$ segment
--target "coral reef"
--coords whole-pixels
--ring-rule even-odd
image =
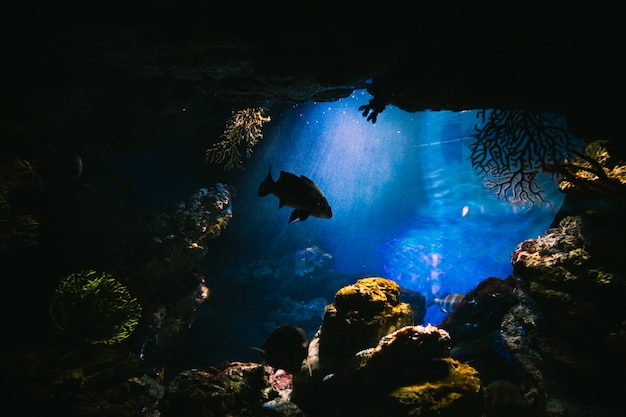
[[[558,326],[562,334],[573,338],[577,337],[580,326],[588,327],[603,337],[611,331],[617,331],[626,312],[620,300],[626,295],[626,277],[615,268],[621,268],[620,255],[625,248],[620,238],[620,230],[624,230],[624,222],[606,214],[595,214],[591,213],[585,216],[567,217],[560,222],[559,226],[548,230],[544,235],[521,243],[511,255],[515,273],[524,278],[528,285],[529,293]],[[604,233],[596,234],[602,229]]]
[[[355,284],[345,286],[336,292],[334,303],[327,306],[324,314],[323,323],[319,332],[319,362],[320,372],[326,374],[334,372],[358,351],[375,346],[382,337],[405,326],[413,325],[413,313],[409,304],[400,302],[400,287],[393,281],[378,277],[370,277],[357,280]]]
[[[256,363],[248,363],[234,362],[226,364],[222,367],[205,370],[193,370],[185,371],[176,376],[168,385],[159,408],[163,417],[213,417],[229,415],[237,415],[243,417],[261,417],[278,415],[270,408],[264,408],[263,404],[277,397],[278,393],[272,388],[270,380],[270,368]]]
[[[401,386],[390,392],[385,403],[385,407],[366,415],[378,416],[385,415],[410,416],[429,416],[433,415],[450,417],[462,415],[467,416],[480,416],[483,405],[480,376],[473,367],[459,362],[451,358],[444,358],[439,360],[434,360],[424,376],[424,382],[418,382],[411,385]],[[435,376],[429,372],[437,371],[437,366],[440,366],[440,374]]]
[[[542,236],[520,243],[512,255],[515,278],[518,282],[520,304],[509,312],[502,322],[502,332],[506,345],[520,367],[527,382],[546,391],[549,397],[547,407],[549,411],[559,407],[611,416],[611,407],[617,405],[625,389],[623,382],[617,382],[610,375],[617,369],[624,372],[624,361],[620,360],[626,351],[611,343],[622,330],[626,311],[622,301],[626,294],[626,283],[620,259],[625,248],[622,237],[626,226],[620,216],[605,212],[566,217]]]
[[[189,290],[184,302],[146,308],[145,331],[133,333],[137,341],[143,341],[146,354],[142,360],[139,349],[127,350],[132,344],[89,345],[49,361],[54,367],[44,376],[54,382],[36,393],[44,408],[69,416],[124,415],[161,416],[211,416],[215,415],[325,417],[352,415],[360,417],[457,416],[479,417],[513,415],[536,417],[622,416],[621,400],[625,384],[614,379],[614,372],[626,372],[626,311],[622,301],[626,293],[620,258],[625,248],[623,237],[626,224],[619,214],[607,212],[568,217],[539,237],[520,243],[511,256],[513,274],[505,279],[489,277],[480,282],[439,325],[416,326],[411,306],[425,300],[383,277],[360,278],[336,290],[333,303],[326,305],[322,322],[309,345],[307,358],[293,375],[255,362],[226,362],[218,367],[186,368],[164,380],[163,363],[169,347],[184,334],[193,317],[188,315],[197,301]],[[293,272],[293,254],[286,253],[280,261],[248,265],[264,283],[288,292],[293,288],[278,285]],[[308,315],[307,301],[300,303],[283,294],[270,301],[287,307],[274,320],[285,321]],[[194,270],[191,276],[196,295],[204,283],[204,271]],[[332,271],[323,268],[305,276],[312,281]],[[241,277],[235,286],[251,285],[250,277]],[[271,324],[247,321],[248,326],[265,328]],[[228,271],[235,276],[241,276],[241,267]],[[324,301],[323,296],[314,302],[316,311]],[[289,305],[303,311],[289,313]],[[230,274],[218,279],[229,282]]]
[[[209,163],[223,164],[226,171],[236,168],[243,169],[242,155],[239,148],[245,146],[245,157],[250,159],[254,146],[264,137],[261,130],[263,125],[271,120],[267,115],[268,109],[264,107],[257,107],[234,111],[232,115],[228,121],[225,129],[221,136],[222,140],[213,145],[205,151],[205,160]]]
[[[218,237],[228,224],[232,216],[232,209],[231,192],[228,186],[218,183],[211,187],[201,188],[197,190],[185,200],[175,203],[169,210],[162,212],[155,212],[149,222],[152,242],[151,249],[159,255],[150,257],[150,263],[144,264],[141,273],[154,278],[154,274],[169,274],[178,270],[183,265],[187,267],[200,261],[208,253],[208,242]]]
[[[218,183],[211,187],[200,188],[183,201],[176,202],[169,210],[145,213],[145,222],[148,226],[148,230],[140,244],[141,249],[149,255],[135,261],[127,272],[128,282],[147,304],[169,304],[168,313],[161,326],[161,350],[170,345],[185,333],[193,320],[196,308],[208,298],[210,293],[203,271],[199,269],[198,265],[208,251],[209,243],[222,233],[232,217],[232,208],[231,193],[226,185]],[[143,339],[151,334],[152,312],[140,328]],[[138,343],[143,344],[145,340]]]
[[[448,358],[450,351],[450,336],[446,331],[431,325],[423,326],[408,325],[381,338],[375,347],[366,349],[356,353],[352,362],[359,379],[370,379],[379,385],[393,379],[395,384],[402,383],[405,378],[409,379],[413,377],[429,365],[434,358]]]
[[[450,337],[446,331],[431,325],[425,326],[411,324],[410,306],[399,301],[400,289],[394,282],[380,277],[368,277],[337,291],[335,302],[327,307],[327,312],[316,336],[310,344],[308,361],[313,371],[311,377],[303,371],[295,377],[291,400],[299,406],[307,416],[340,416],[344,415],[375,416],[437,415],[452,416],[462,410],[469,416],[480,416],[482,407],[481,381],[475,369],[450,357]]]
[[[400,301],[401,292],[397,284],[381,277],[367,277],[341,288],[336,293],[335,303],[327,306],[327,311],[337,309],[343,315],[326,314],[315,338],[309,346],[308,357],[312,373],[303,360],[301,371],[293,375],[256,363],[230,362],[216,368],[187,370],[180,373],[168,384],[159,405],[162,416],[216,416],[220,415],[263,416],[324,416],[335,417],[350,415],[365,417],[423,415],[454,416],[463,411],[464,415],[480,417],[483,406],[481,379],[475,369],[450,357],[450,338],[447,332],[432,325],[422,326],[412,324],[410,307]],[[321,351],[320,347],[326,345],[325,338],[338,350],[345,353],[340,360],[331,350]],[[340,329],[335,326],[337,320],[345,321],[345,313],[351,312],[347,327]],[[338,340],[338,331],[349,332],[358,343],[346,338]],[[325,356],[332,356],[333,369],[320,367],[321,362],[330,363]]]
[[[308,275],[321,270],[328,269],[332,266],[333,258],[331,254],[323,250],[319,246],[313,245],[296,251],[293,256],[295,267],[295,274],[301,277]]]
[[[607,142],[598,140],[587,144],[582,152],[576,152],[571,160],[558,164],[546,163],[543,167],[544,171],[559,174],[559,189],[567,194],[580,193],[588,194],[587,200],[599,199],[623,205],[626,204],[626,165],[623,161],[617,160],[610,155],[606,147]]]
[[[50,307],[50,314],[55,325],[60,329],[93,344],[116,344],[128,338],[137,325],[141,316],[142,308],[136,298],[132,297],[127,288],[109,274],[91,270],[67,275],[60,283],[55,292],[54,298]]]
[[[18,1],[3,39],[7,58],[2,123],[4,152],[31,155],[45,152],[46,146],[65,143],[81,149],[108,143],[123,149],[146,150],[156,137],[173,134],[182,124],[185,134],[191,130],[189,102],[199,98],[232,106],[333,101],[367,86],[379,101],[407,110],[461,110],[471,108],[520,108],[541,111],[566,111],[570,120],[587,125],[589,138],[612,136],[619,147],[622,143],[623,69],[619,62],[621,15],[599,4],[568,5],[524,4],[504,19],[493,19],[493,2],[467,3],[432,2],[417,6],[419,13],[407,13],[405,7],[330,7],[323,13],[304,13],[294,8],[294,14],[285,18],[285,7],[264,2],[241,3],[227,2],[218,14],[214,4],[195,2],[185,7],[168,0],[147,6],[144,2],[126,3],[123,14],[109,2],[98,1],[77,8],[70,4],[49,3],[34,9],[32,3]],[[26,347],[24,355],[55,345],[46,332],[46,322],[36,308],[49,305],[50,283],[75,265],[97,258],[84,256],[94,252],[115,271],[132,271],[152,256],[163,256],[162,268],[147,268],[137,287],[154,301],[174,300],[202,288],[194,278],[188,286],[188,252],[202,253],[194,248],[166,253],[167,246],[139,238],[140,227],[117,216],[118,212],[103,216],[85,213],[80,200],[54,197],[64,214],[49,239],[49,245],[30,245],[35,217],[12,218],[27,228],[2,228],[27,238],[13,246],[27,246],[4,278],[6,299],[13,298],[9,329],[4,331],[10,346]],[[162,382],[124,350],[100,360],[105,349],[92,349],[70,363],[37,355],[29,361],[11,354],[1,354],[4,363],[17,362],[10,373],[3,372],[6,385],[24,384],[34,396],[19,397],[15,408],[28,415],[99,416],[159,416],[153,405]],[[528,341],[525,358],[535,357],[536,369],[545,363],[540,342],[542,309],[551,314],[547,299],[540,306],[526,303],[505,313],[507,341]],[[617,318],[609,315],[610,365],[622,364],[624,324],[613,326]],[[563,363],[563,379],[574,376],[576,394],[590,387],[609,385],[603,378],[584,378],[573,363]],[[161,346],[169,324],[178,318],[176,302],[169,303],[159,331]],[[242,280],[272,275],[284,278],[286,267],[262,263],[267,275],[257,271]],[[611,415],[553,408],[551,416]],[[590,299],[621,308],[618,300],[590,291]],[[579,397],[601,402],[608,396],[596,389]],[[594,327],[585,322],[579,326],[579,340],[587,340]],[[249,311],[243,304],[255,298],[243,295],[228,307]],[[70,219],[83,215],[85,227],[70,229]],[[22,312],[33,313],[35,326],[25,326]],[[107,233],[109,225],[121,229],[129,225],[128,233]],[[385,107],[380,103],[371,106],[374,117]],[[600,261],[615,265],[612,251]],[[69,263],[58,261],[64,253],[71,252]],[[43,405],[33,414],[26,407],[39,403]],[[285,289],[272,280],[270,289],[278,291]],[[611,378],[623,387],[619,371]],[[321,278],[309,286],[329,285]],[[212,332],[213,339],[225,338],[224,333]],[[182,145],[188,135],[175,135]],[[254,292],[255,287],[242,287],[241,292]],[[366,22],[359,29],[348,22]],[[302,28],[330,28],[334,30],[301,30]],[[65,402],[66,407],[53,407],[57,401]],[[3,391],[10,401],[13,391]],[[604,24],[594,26],[597,16]],[[182,329],[190,322],[180,319]],[[603,245],[596,236],[593,245]]]
[[[620,258],[624,250],[623,235],[626,228],[620,215],[612,212],[594,213],[578,216],[564,216],[557,227],[551,228],[537,238],[520,243],[512,255],[513,274],[506,279],[488,278],[467,294],[463,303],[438,325],[449,332],[452,346],[450,356],[477,369],[485,386],[502,379],[521,388],[521,394],[511,389],[502,390],[502,398],[494,402],[488,395],[485,412],[489,415],[503,415],[500,407],[519,407],[521,415],[572,416],[595,415],[616,416],[625,385],[609,377],[615,369],[624,370],[624,346],[620,341],[626,312],[621,301],[626,293]],[[517,402],[520,395],[527,398],[534,397],[534,402]]]
[[[450,417],[460,415],[480,417],[483,406],[480,378],[476,370],[449,357],[438,358],[423,355],[424,362],[421,367],[398,368],[390,365],[385,372],[378,374],[375,370],[370,371],[366,362],[362,372],[331,377],[321,382],[307,386],[295,384],[291,400],[297,404],[307,416],[331,416],[336,417],[348,415],[363,416],[424,416],[437,415]],[[412,353],[419,357],[419,349],[402,348],[408,354]],[[392,343],[402,344],[401,340]],[[379,371],[383,369],[373,365]],[[416,342],[421,338],[416,337]]]
[[[42,402],[42,407],[57,410],[64,410],[67,416],[108,415],[102,411],[105,407],[113,415],[150,415],[157,408],[158,396],[155,390],[164,389],[163,380],[164,366],[172,350],[188,332],[198,307],[210,296],[204,270],[196,265],[206,253],[209,242],[221,233],[232,216],[230,192],[224,184],[198,190],[185,200],[162,212],[138,212],[127,210],[116,211],[116,226],[124,230],[109,227],[97,237],[111,249],[111,255],[104,259],[107,270],[122,278],[125,289],[138,298],[128,299],[123,306],[128,309],[139,303],[145,307],[124,324],[132,323],[132,327],[115,328],[124,317],[120,318],[120,311],[101,311],[109,303],[113,305],[119,298],[107,279],[99,285],[79,285],[75,280],[68,283],[49,309],[55,324],[83,339],[100,344],[117,340],[124,343],[107,344],[108,351],[93,349],[67,353],[64,346],[57,352],[52,352],[47,362],[53,368],[35,381],[28,381],[36,395],[47,395],[53,398]],[[96,194],[93,210],[111,208],[106,204],[95,204],[104,201],[104,196]],[[111,355],[116,355],[117,367],[109,365],[107,374],[99,367],[107,365]],[[87,219],[97,218],[91,209],[80,213]],[[63,390],[65,394],[52,396],[49,392],[51,388]],[[28,364],[36,373],[41,372],[39,363]],[[71,370],[73,377],[67,373],[59,374],[64,369]],[[85,384],[83,380],[102,382]],[[74,294],[71,300],[67,296],[68,291]]]
[[[480,111],[478,116],[483,118],[483,126],[476,129],[475,140],[470,146],[471,154],[470,159],[473,167],[483,178],[487,187],[494,190],[498,197],[525,204],[544,203],[542,191],[537,182],[537,175],[545,164],[555,165],[563,162],[576,148],[576,142],[566,129],[548,115],[520,110],[507,110],[496,109]],[[487,111],[489,116],[485,122]]]
[[[488,277],[482,281],[473,289],[466,293],[463,301],[437,326],[448,331],[456,344],[470,341],[487,334],[499,328],[502,318],[507,311],[518,302],[512,279],[503,280],[495,277]]]
[[[119,345],[112,346],[91,345],[87,347],[70,352],[61,357],[47,357],[49,368],[55,371],[54,375],[45,375],[51,378],[50,384],[40,386],[33,397],[22,404],[23,408],[37,406],[47,414],[71,417],[124,416],[157,416],[159,412],[157,405],[165,390],[162,370],[154,370],[144,361],[140,360]]]

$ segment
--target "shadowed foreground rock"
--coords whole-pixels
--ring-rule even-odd
[[[451,416],[462,415],[480,417],[483,405],[481,381],[475,369],[450,357],[450,338],[447,332],[434,326],[416,326],[412,324],[412,313],[409,305],[400,301],[400,289],[395,282],[379,277],[363,278],[337,291],[334,304],[329,305],[320,329],[309,347],[308,366],[304,360],[299,374],[291,375],[261,364],[232,362],[218,369],[184,371],[174,378],[167,388],[160,405],[162,417],[209,417],[227,415],[252,416],[279,416],[336,417],[349,415],[354,417]],[[334,349],[319,350],[326,343]]]
[[[406,326],[382,338],[376,346],[359,352],[348,362],[346,367],[336,373],[323,376],[314,374],[312,378],[301,383],[296,378],[292,400],[302,408],[307,416],[343,416],[347,415],[364,416],[454,416],[461,412],[467,416],[481,416],[483,403],[480,378],[476,370],[449,357],[450,339],[446,331],[430,326]],[[310,355],[315,356],[315,344],[310,349]]]

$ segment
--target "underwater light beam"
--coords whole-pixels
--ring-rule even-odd
[[[339,272],[363,277],[377,275],[395,280],[404,287],[424,293],[429,300],[450,293],[464,293],[489,276],[505,278],[511,273],[510,255],[518,243],[543,233],[550,225],[563,198],[552,179],[541,182],[546,197],[553,204],[530,208],[497,198],[472,168],[470,158],[472,134],[477,123],[476,112],[429,111],[409,113],[390,106],[376,124],[368,123],[356,109],[371,98],[366,91],[356,91],[351,97],[331,103],[310,103],[296,106],[275,118],[266,136],[271,145],[257,151],[255,182],[265,177],[268,166],[311,178],[324,192],[333,211],[332,220],[313,219],[295,224],[276,226],[276,212],[259,207],[272,225],[267,224],[282,251],[295,251],[312,242],[323,247],[333,256],[335,269]],[[433,324],[441,319],[435,316],[426,316]]]

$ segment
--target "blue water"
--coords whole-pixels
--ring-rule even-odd
[[[244,171],[227,171],[204,162],[204,152],[224,130],[225,112],[208,107],[193,108],[181,120],[161,127],[153,144],[140,152],[106,150],[86,160],[82,181],[129,206],[163,210],[188,197],[194,190],[221,182],[234,187],[232,219],[220,237],[212,242],[202,266],[212,295],[199,307],[184,342],[179,344],[168,365],[171,376],[184,369],[213,366],[227,360],[259,361],[258,353],[248,348],[260,345],[277,325],[291,324],[301,326],[312,336],[322,323],[324,309],[339,288],[367,276],[384,276],[431,299],[449,293],[466,293],[487,277],[507,278],[511,272],[510,255],[519,242],[542,235],[550,225],[563,199],[552,177],[540,178],[547,204],[532,207],[501,200],[485,187],[468,159],[478,112],[431,111],[408,113],[389,105],[373,125],[357,109],[372,98],[364,91],[357,91],[350,97],[334,102],[276,106],[270,110],[271,121],[263,126],[264,137],[257,145],[250,159],[244,159]],[[334,213],[331,219],[310,218],[289,224],[290,207],[281,207],[275,195],[259,197],[256,191],[271,167],[274,181],[282,170],[311,178],[326,195]],[[435,304],[428,309],[423,323],[439,324],[446,316]]]
[[[430,111],[409,113],[390,106],[380,114],[375,125],[367,121],[357,109],[371,99],[366,91],[357,91],[350,97],[336,102],[299,104],[271,113],[272,121],[264,126],[265,137],[246,164],[234,201],[230,238],[239,243],[238,252],[252,251],[260,257],[274,257],[316,244],[332,255],[335,271],[360,277],[381,276],[395,280],[404,287],[422,292],[429,298],[453,292],[465,293],[487,277],[507,278],[511,272],[510,255],[518,243],[541,234],[549,227],[564,197],[550,177],[539,179],[549,205],[531,206],[511,203],[495,196],[492,190],[486,189],[468,160],[474,126],[480,122],[475,112]],[[333,210],[332,219],[309,218],[305,221],[288,224],[291,208],[278,208],[278,199],[272,195],[260,198],[256,193],[270,166],[276,181],[281,170],[311,178],[326,195]],[[445,315],[434,305],[428,309],[425,322],[438,324]]]

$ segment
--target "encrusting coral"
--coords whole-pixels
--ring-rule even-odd
[[[328,306],[321,327],[309,348],[310,370],[304,362],[300,371],[293,374],[285,374],[283,370],[256,363],[232,362],[216,368],[184,370],[168,385],[158,406],[162,416],[215,416],[219,415],[303,417],[336,417],[348,415],[363,417],[428,416],[453,417],[461,414],[470,417],[480,417],[482,410],[481,380],[476,369],[449,356],[451,340],[447,332],[434,326],[411,325],[411,306],[400,301],[400,289],[396,282],[380,277],[367,277],[337,290],[334,304]],[[331,351],[318,348],[329,343],[344,353],[338,357]],[[357,342],[339,336],[342,332],[351,334]],[[320,368],[320,359],[327,364]],[[342,320],[347,326],[338,326]]]
[[[400,302],[400,286],[393,281],[378,277],[360,278],[356,283],[343,287],[335,293],[335,302],[327,306],[324,315],[324,323],[320,332],[324,336],[319,338],[320,366],[325,373],[335,372],[337,364],[341,364],[361,350],[375,346],[382,337],[405,326],[413,324],[413,313],[409,304]]]
[[[431,415],[452,416],[462,410],[469,416],[480,414],[482,403],[480,388],[481,382],[475,369],[450,357],[451,340],[447,332],[434,326],[413,325],[413,317],[410,305],[401,301],[401,288],[393,281],[380,277],[366,277],[338,290],[333,304],[327,306],[322,325],[309,346],[308,363],[312,370],[311,375],[303,371],[294,376],[294,386],[291,401],[297,404],[307,416],[340,416],[344,415],[379,416]]]
[[[595,141],[586,145],[583,152],[577,152],[571,161],[566,161],[560,164],[544,164],[543,170],[560,175],[559,189],[564,192],[585,191],[604,199],[620,203],[626,203],[626,164],[622,161],[617,160],[610,155],[606,147],[606,141]]]

